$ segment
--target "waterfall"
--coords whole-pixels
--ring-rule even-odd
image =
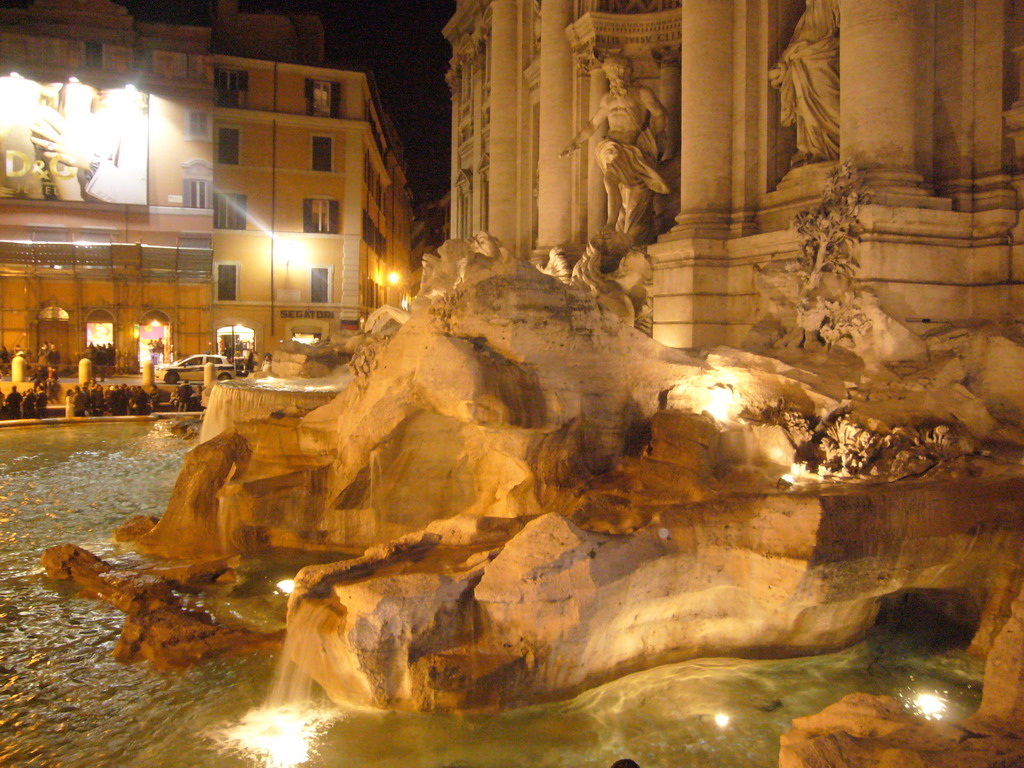
[[[246,380],[219,383],[213,387],[203,422],[199,443],[205,442],[228,430],[237,422],[268,417],[274,412],[306,413],[331,401],[343,387],[343,383],[332,380],[327,382],[299,380],[259,379],[250,382]]]
[[[322,653],[319,637],[333,615],[316,605],[300,599],[291,614],[286,639],[278,663],[273,684],[264,704],[246,714],[240,723],[211,735],[223,750],[259,760],[265,768],[292,768],[308,761],[324,731],[342,714],[340,710],[316,701],[313,694],[313,681],[309,670],[319,661],[316,656]]]

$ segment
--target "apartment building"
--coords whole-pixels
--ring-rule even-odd
[[[242,14],[234,2],[217,3],[210,27],[144,23],[109,1],[37,0],[30,8],[0,11],[0,343],[29,350],[54,343],[65,360],[75,359],[89,344],[115,347],[120,365],[133,369],[144,357],[163,361],[214,348],[230,354],[269,350],[285,339],[322,340],[344,327],[354,327],[382,301],[401,302],[407,269],[412,215],[400,146],[367,73],[327,67],[323,60],[323,32],[317,17]]]

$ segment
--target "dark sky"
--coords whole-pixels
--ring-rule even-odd
[[[444,78],[451,50],[440,31],[455,12],[455,0],[242,0],[241,9],[255,12],[270,9],[282,11],[319,13],[324,23],[327,60],[338,65],[356,65],[373,71],[386,109],[390,113],[405,147],[411,185],[417,202],[437,199],[449,189],[451,97]]]
[[[385,108],[391,116],[404,146],[415,201],[422,202],[439,198],[449,189],[450,157],[450,97],[444,77],[451,50],[440,31],[454,13],[456,0],[240,0],[240,9],[249,12],[272,10],[284,13],[318,13],[324,22],[326,55],[329,64],[363,68],[373,71]],[[139,19],[208,25],[210,0],[115,0],[128,7]],[[0,6],[27,6],[29,0],[0,0]]]

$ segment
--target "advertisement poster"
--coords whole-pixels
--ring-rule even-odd
[[[147,204],[148,128],[148,97],[131,86],[119,89],[99,90],[73,79],[65,83],[41,83],[14,75],[0,79],[0,197],[142,205]]]

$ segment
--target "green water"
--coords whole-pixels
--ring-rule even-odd
[[[184,673],[157,672],[146,663],[125,665],[111,658],[123,616],[107,604],[77,596],[73,585],[48,579],[39,567],[38,554],[48,546],[74,541],[104,557],[132,561],[138,557],[110,542],[110,530],[132,514],[161,514],[188,445],[160,425],[104,425],[0,430],[0,765],[37,768],[185,768],[265,766],[268,760],[249,745],[227,739],[262,703],[270,686],[275,660],[267,654],[212,660]],[[328,708],[319,735],[310,740],[308,766],[404,768],[564,768],[605,767],[620,757],[631,757],[644,768],[765,768],[776,765],[779,738],[794,717],[814,713],[852,691],[894,695],[912,703],[921,692],[940,695],[952,720],[969,715],[980,703],[982,664],[919,630],[914,634],[889,629],[842,653],[776,662],[708,660],[672,665],[626,677],[565,702],[492,715],[428,715]],[[243,567],[239,583],[225,587],[208,602],[218,612],[265,629],[281,625],[286,599],[273,585],[296,569],[296,562],[254,562]]]

